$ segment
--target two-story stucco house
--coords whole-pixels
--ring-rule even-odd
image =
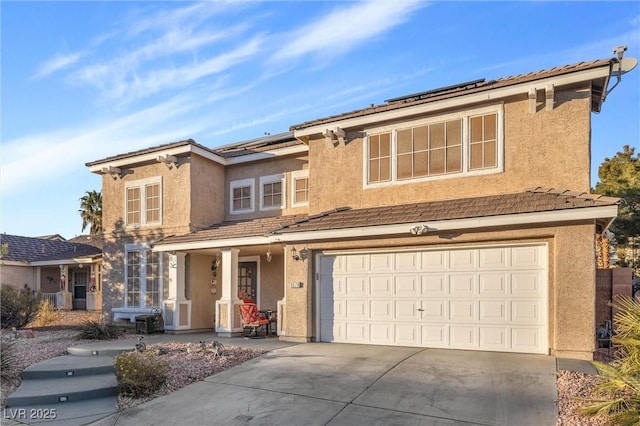
[[[617,199],[590,195],[590,113],[600,111],[611,82],[636,65],[633,58],[615,58],[575,64],[491,81],[478,80],[388,100],[384,104],[295,125],[288,132],[212,149],[188,139],[87,163],[90,170],[103,175],[103,310],[114,320],[130,319],[160,305],[167,330],[214,329],[222,335],[241,333],[239,292],[247,292],[261,308],[277,311],[279,339],[521,352],[591,359],[594,348],[595,236],[603,232],[617,215]]]

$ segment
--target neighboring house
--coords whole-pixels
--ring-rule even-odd
[[[94,235],[85,235],[66,240],[58,235],[34,238],[4,234],[0,234],[0,245],[7,244],[7,252],[0,260],[0,284],[9,285],[35,293],[41,293],[43,297],[50,299],[58,309],[102,310],[101,287],[102,238]]]
[[[113,320],[131,320],[154,307],[162,307],[166,330],[214,329],[223,336],[241,332],[238,293],[247,292],[261,308],[277,311],[279,338],[290,341],[321,341],[534,353],[591,359],[594,349],[595,235],[605,231],[617,214],[617,199],[590,194],[591,113],[600,111],[611,79],[635,66],[634,58],[597,60],[489,81],[478,80],[388,100],[384,104],[291,126],[290,132],[212,149],[188,139],[87,163],[90,171],[103,175],[104,283],[104,312],[111,312]]]

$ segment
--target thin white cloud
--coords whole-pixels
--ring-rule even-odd
[[[84,54],[80,52],[76,52],[78,53],[66,54],[67,55],[59,54],[55,55],[54,57],[42,64],[38,70],[33,74],[32,78],[42,78],[50,75],[56,72],[70,67],[74,64],[78,62],[83,55]]]
[[[300,57],[307,54],[314,53],[325,55],[329,57],[338,56],[400,24],[409,19],[412,12],[425,5],[425,2],[420,0],[392,1],[373,0],[351,4],[347,7],[338,8],[322,18],[303,27],[290,34],[286,43],[273,55],[272,61],[281,62]]]

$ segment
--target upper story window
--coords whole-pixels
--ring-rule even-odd
[[[254,211],[254,179],[244,179],[230,182],[230,213],[234,214],[245,213],[250,213]]]
[[[276,174],[278,175],[263,176],[259,178],[260,188],[260,210],[284,209],[285,205],[285,174]]]
[[[394,182],[437,179],[454,175],[468,175],[500,172],[502,168],[502,106],[495,106],[464,113],[452,114],[427,120],[418,121],[407,127],[385,128],[369,135],[366,150],[366,185],[375,185]]]
[[[130,226],[153,225],[162,223],[162,182],[161,177],[128,182],[125,187],[125,210],[126,225]]]
[[[294,207],[304,206],[308,205],[309,201],[309,183],[308,170],[302,170],[298,171],[291,172],[291,206]]]

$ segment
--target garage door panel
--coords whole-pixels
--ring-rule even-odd
[[[421,292],[423,296],[430,296],[435,297],[442,296],[446,295],[448,291],[447,284],[447,277],[443,274],[429,274],[421,276],[422,291]]]
[[[444,348],[449,346],[449,339],[448,334],[449,326],[444,324],[438,325],[429,324],[431,325],[421,325],[421,346]]]
[[[391,272],[393,269],[394,254],[390,253],[385,253],[381,254],[370,254],[370,270],[373,272]]]
[[[474,300],[451,300],[449,303],[449,320],[452,322],[473,322],[477,320],[476,313],[476,304]]]
[[[368,280],[367,276],[349,276],[345,278],[345,292],[348,297],[363,297],[369,295],[369,287]]]
[[[508,248],[487,248],[479,252],[479,269],[488,269],[492,270],[499,269],[503,269],[507,267],[507,261]]]
[[[448,255],[449,253],[446,251],[429,251],[421,253],[421,270],[426,272],[433,271],[443,271],[447,269]]]
[[[536,352],[540,345],[541,334],[539,328],[525,327],[520,328],[514,326],[511,330],[511,347],[513,351],[520,352]]]
[[[414,272],[418,271],[419,267],[418,260],[419,262],[419,253],[411,252],[401,253],[397,253],[395,256],[395,271],[400,272]]]
[[[348,299],[345,304],[346,308],[346,313],[345,317],[349,320],[364,320],[368,319],[368,308],[367,310],[368,301],[365,299],[354,300]]]
[[[448,301],[444,299],[440,300],[432,300],[434,299],[424,300],[423,298],[422,305],[422,322],[444,322],[448,321]]]
[[[390,300],[370,300],[370,319],[376,321],[386,321],[390,322],[393,321],[393,306]]]
[[[369,255],[361,254],[357,254],[355,255],[350,255],[346,257],[345,273],[349,273],[368,272],[369,266]]]
[[[504,297],[509,294],[509,290],[507,283],[508,276],[503,273],[479,273],[479,295],[482,297]]]
[[[394,281],[394,297],[418,298],[420,294],[420,289],[418,284],[419,280],[417,275],[411,275],[407,276],[396,276]]]
[[[547,259],[548,253],[545,245],[528,246],[457,248],[379,253],[360,253],[320,256],[319,297],[320,339],[324,341],[482,350],[547,353],[547,282],[548,276]]]
[[[370,277],[370,293],[371,297],[377,298],[382,297],[391,298],[393,295],[393,284],[392,286],[393,278],[390,276],[384,275],[380,276],[374,275]]]
[[[474,325],[451,325],[449,329],[450,337],[450,346],[457,348],[471,349],[477,347],[477,327]]]
[[[352,321],[346,323],[346,341],[356,343],[369,343],[369,324],[362,322],[350,322]]]
[[[476,288],[476,275],[472,274],[453,274],[449,276],[449,297],[472,297],[477,293]]]
[[[393,326],[389,323],[371,323],[370,326],[370,343],[377,344],[385,345],[389,345],[394,343],[393,334]]]
[[[544,265],[544,260],[542,246],[523,246],[519,247],[511,247],[511,268],[542,268]]]
[[[394,328],[394,334],[395,336],[394,343],[398,345],[412,346],[416,346],[420,343],[418,338],[419,334],[419,326],[415,324],[396,324]]]
[[[394,302],[394,320],[399,321],[403,321],[416,323],[416,322],[420,321],[420,313],[418,310],[418,300],[409,300],[395,299]]]
[[[503,300],[481,300],[478,302],[479,306],[479,319],[480,323],[504,323],[508,320],[507,315],[507,301]]]
[[[517,272],[511,273],[511,294],[520,297],[542,298],[544,294],[543,281],[542,273],[534,271],[527,271],[523,272]]]
[[[491,350],[506,350],[509,346],[509,331],[508,327],[496,327],[480,326],[479,331],[480,347]]]
[[[543,323],[541,302],[537,301],[523,300],[513,300],[511,303],[511,322],[518,324],[532,324],[537,325]]]
[[[472,269],[476,267],[476,250],[470,249],[472,250],[453,250],[449,253],[449,257],[450,261],[449,268],[455,270]]]

